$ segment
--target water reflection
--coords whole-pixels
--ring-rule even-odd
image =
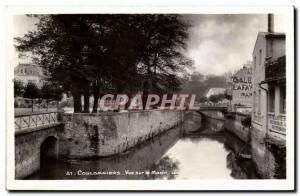
[[[137,179],[228,179],[235,178],[240,179],[255,178],[259,178],[251,162],[237,159],[235,153],[245,145],[242,141],[230,134],[223,131],[223,121],[213,120],[208,120],[197,126],[195,119],[199,121],[199,116],[195,115],[191,115],[185,119],[185,124],[168,131],[150,140],[139,146],[119,155],[97,159],[71,160],[62,160],[49,163],[43,163],[39,172],[38,172],[27,179]]]
[[[178,141],[165,155],[169,157],[176,162],[178,162],[178,174],[175,179],[227,179],[232,177],[230,175],[231,171],[227,167],[226,163],[227,155],[230,152],[225,149],[223,144],[217,141],[206,138],[199,138],[198,142],[191,142],[190,138],[186,138]]]

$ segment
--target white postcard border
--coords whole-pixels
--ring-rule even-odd
[[[128,7],[86,7],[82,6],[78,7],[41,7],[37,6],[27,7],[15,7],[6,7],[6,26],[7,28],[6,39],[6,118],[6,187],[10,190],[201,190],[282,190],[294,190],[294,162],[295,158],[294,147],[294,95],[295,97],[294,87],[294,7],[290,6],[275,7],[271,6],[247,7],[232,6],[230,7],[201,7],[197,6],[191,7],[167,6],[161,7],[142,7],[138,6]],[[260,13],[265,14],[269,13],[282,14],[286,14],[289,19],[289,24],[287,24],[286,36],[287,68],[286,66],[287,102],[287,157],[286,158],[287,180],[15,180],[14,162],[14,131],[13,86],[12,80],[14,76],[12,63],[14,54],[13,43],[13,15],[20,14],[49,14],[51,13],[125,13],[167,13],[190,14],[204,14],[247,13]]]

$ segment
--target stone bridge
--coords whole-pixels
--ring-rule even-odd
[[[41,160],[46,160],[58,157],[58,148],[59,134],[63,128],[63,125],[57,121],[58,113],[56,112],[46,112],[42,113],[27,115],[21,115],[15,116],[15,179],[21,179],[39,170],[40,168]]]
[[[221,120],[225,120],[225,116],[228,112],[228,107],[226,106],[201,106],[203,107],[199,107],[201,108],[195,112],[202,114],[201,115],[204,117],[207,117],[216,119]]]

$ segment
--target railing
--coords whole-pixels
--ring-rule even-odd
[[[224,107],[228,107],[229,105],[229,103],[200,103],[200,107],[206,108],[213,107],[220,107],[220,108]]]
[[[215,110],[219,110],[222,111],[226,110],[226,111],[228,110],[228,106],[226,105],[200,105],[200,107],[199,111]]]
[[[286,75],[286,57],[284,56],[280,57],[277,60],[269,62],[265,64],[265,80],[268,82],[283,79],[285,79]]]
[[[59,123],[58,118],[58,112],[40,112],[42,113],[38,113],[19,115],[15,115],[15,131],[19,131],[27,129],[39,127],[47,125],[51,125]]]

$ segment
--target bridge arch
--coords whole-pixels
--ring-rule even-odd
[[[57,159],[58,157],[58,141],[57,137],[53,136],[47,136],[49,137],[45,138],[41,144],[40,149],[40,160],[41,164],[46,161],[53,159]]]
[[[203,110],[199,109],[201,110],[195,111],[203,117],[203,119],[208,118],[206,117],[220,120],[224,120],[227,113],[227,111],[220,109],[222,110],[213,109],[211,110],[207,109]]]

